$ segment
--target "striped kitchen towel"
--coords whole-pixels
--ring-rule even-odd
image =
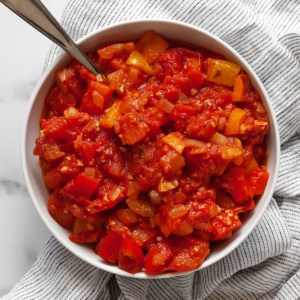
[[[99,27],[121,21],[145,18],[153,18],[179,20],[205,29],[221,38],[239,52],[249,63],[259,76],[271,98],[279,123],[282,146],[280,173],[274,197],[260,222],[250,236],[234,251],[216,264],[202,270],[184,276],[159,280],[138,280],[130,278],[115,276],[95,268],[82,261],[69,252],[52,237],[48,242],[41,256],[31,269],[3,300],[18,299],[134,299],[138,300],[151,299],[300,299],[300,136],[300,2],[296,0],[221,0],[97,0],[70,0],[65,10],[62,23],[74,40]],[[56,57],[59,51],[56,47],[52,47],[47,60],[46,67]]]

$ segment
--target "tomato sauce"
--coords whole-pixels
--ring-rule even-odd
[[[76,243],[93,245],[94,251],[107,262],[118,265],[123,270],[134,273],[144,270],[148,274],[188,271],[198,268],[209,254],[211,243],[231,237],[233,231],[242,226],[240,217],[254,208],[258,199],[263,193],[268,180],[268,173],[265,163],[267,155],[264,138],[269,129],[268,115],[258,93],[253,89],[249,77],[238,65],[228,61],[220,55],[201,49],[189,49],[184,46],[176,46],[153,31],[149,31],[137,42],[122,43],[105,46],[90,54],[90,58],[106,74],[107,78],[94,75],[76,61],[56,73],[56,82],[47,95],[45,102],[45,113],[42,118],[40,135],[36,140],[34,154],[39,156],[45,183],[49,191],[48,208],[50,214],[60,225],[70,230],[70,240]]]

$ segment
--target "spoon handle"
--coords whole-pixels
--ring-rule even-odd
[[[66,51],[73,57],[80,62],[92,72],[95,74],[103,74],[88,58],[79,48],[61,26],[54,17],[42,3],[41,1],[37,0],[0,0],[2,3],[24,20],[46,36]]]

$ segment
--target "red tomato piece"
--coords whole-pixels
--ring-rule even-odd
[[[172,259],[174,255],[171,250],[169,246],[166,242],[162,241],[151,247],[149,251],[145,257],[145,265],[146,273],[150,275],[158,274],[162,273],[166,266]]]
[[[170,240],[170,245],[171,249],[174,254],[174,258],[172,260],[167,266],[164,270],[170,270],[180,272],[189,271],[198,268],[203,262],[209,253],[210,251],[209,246],[209,242],[202,239],[196,238],[189,236],[183,237],[176,237]]]
[[[119,202],[123,200],[124,199],[119,197],[118,199],[112,200],[96,199],[92,201],[86,205],[86,209],[90,214],[94,214],[99,212],[108,210],[114,208]]]
[[[55,85],[50,91],[46,98],[46,104],[48,108],[49,112],[51,112],[56,116],[60,116],[63,114],[64,110],[70,107],[75,107],[76,103],[76,98],[73,94],[69,93],[65,94],[57,87]]]
[[[86,173],[80,173],[75,179],[67,184],[64,188],[64,192],[72,195],[76,197],[81,197],[90,198],[90,196],[94,193],[98,186],[99,182],[97,179],[91,178],[84,174]]]
[[[122,242],[122,236],[118,234],[113,231],[109,231],[109,232],[106,237],[104,237],[102,241],[98,250],[98,255],[104,259],[105,260],[111,263],[116,263],[118,259],[119,254],[119,250]]]
[[[73,242],[81,244],[86,243],[95,243],[100,237],[104,235],[104,233],[100,230],[92,230],[94,231],[76,233],[72,233],[69,235],[69,239]]]
[[[63,117],[54,117],[50,119],[42,119],[41,122],[41,126],[45,135],[52,138],[57,139],[64,139],[69,137],[69,135],[67,132],[68,128],[69,128],[67,120]]]
[[[186,132],[188,136],[200,139],[209,140],[218,130],[217,124],[219,123],[219,118],[218,114],[210,112],[211,111],[204,111],[197,115],[191,117],[186,128]]]
[[[242,167],[234,166],[233,166],[223,175],[222,179],[223,181],[222,185],[227,192],[230,193],[236,202],[239,203],[249,200],[249,198],[253,196],[253,192],[252,188],[251,183],[249,180]]]
[[[45,183],[48,187],[53,189],[57,187],[65,182],[65,179],[60,170],[56,169],[51,169],[44,177],[44,181]]]
[[[121,139],[123,144],[132,145],[133,145],[144,138],[150,130],[149,126],[147,124],[141,117],[138,113],[134,112],[130,113],[128,113],[119,119],[120,128],[119,135]]]
[[[226,209],[220,213],[212,219],[212,232],[211,239],[214,240],[221,240],[230,237],[231,237],[232,230],[233,231],[242,226],[242,224],[237,214],[234,209]]]
[[[200,88],[202,84],[202,73],[201,71],[199,59],[193,58],[187,58],[185,63],[183,72],[176,74],[172,76],[166,76],[164,80],[164,83],[168,84],[172,84],[180,88],[183,93],[187,95],[191,95],[191,89],[196,89],[196,90]]]
[[[75,220],[74,216],[68,211],[64,205],[63,201],[61,199],[57,194],[53,193],[49,196],[48,203],[48,210],[53,219],[62,226],[68,229],[72,228],[73,224]]]
[[[138,245],[133,239],[126,236],[123,236],[119,250],[118,259],[118,266],[122,269],[132,274],[134,274],[141,271],[143,267],[144,263],[144,257],[143,253],[141,249]]]
[[[258,168],[251,173],[250,178],[250,183],[252,187],[254,196],[255,195],[261,195],[263,194],[268,181],[269,173],[263,168]]]

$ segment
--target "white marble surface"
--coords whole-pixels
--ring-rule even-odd
[[[11,289],[31,267],[41,251],[50,234],[35,209],[25,187],[21,165],[20,144],[24,115],[31,92],[41,75],[45,59],[51,42],[2,5],[0,4],[0,132],[0,240],[0,297]],[[44,0],[43,2],[58,20],[61,17],[66,0]]]

